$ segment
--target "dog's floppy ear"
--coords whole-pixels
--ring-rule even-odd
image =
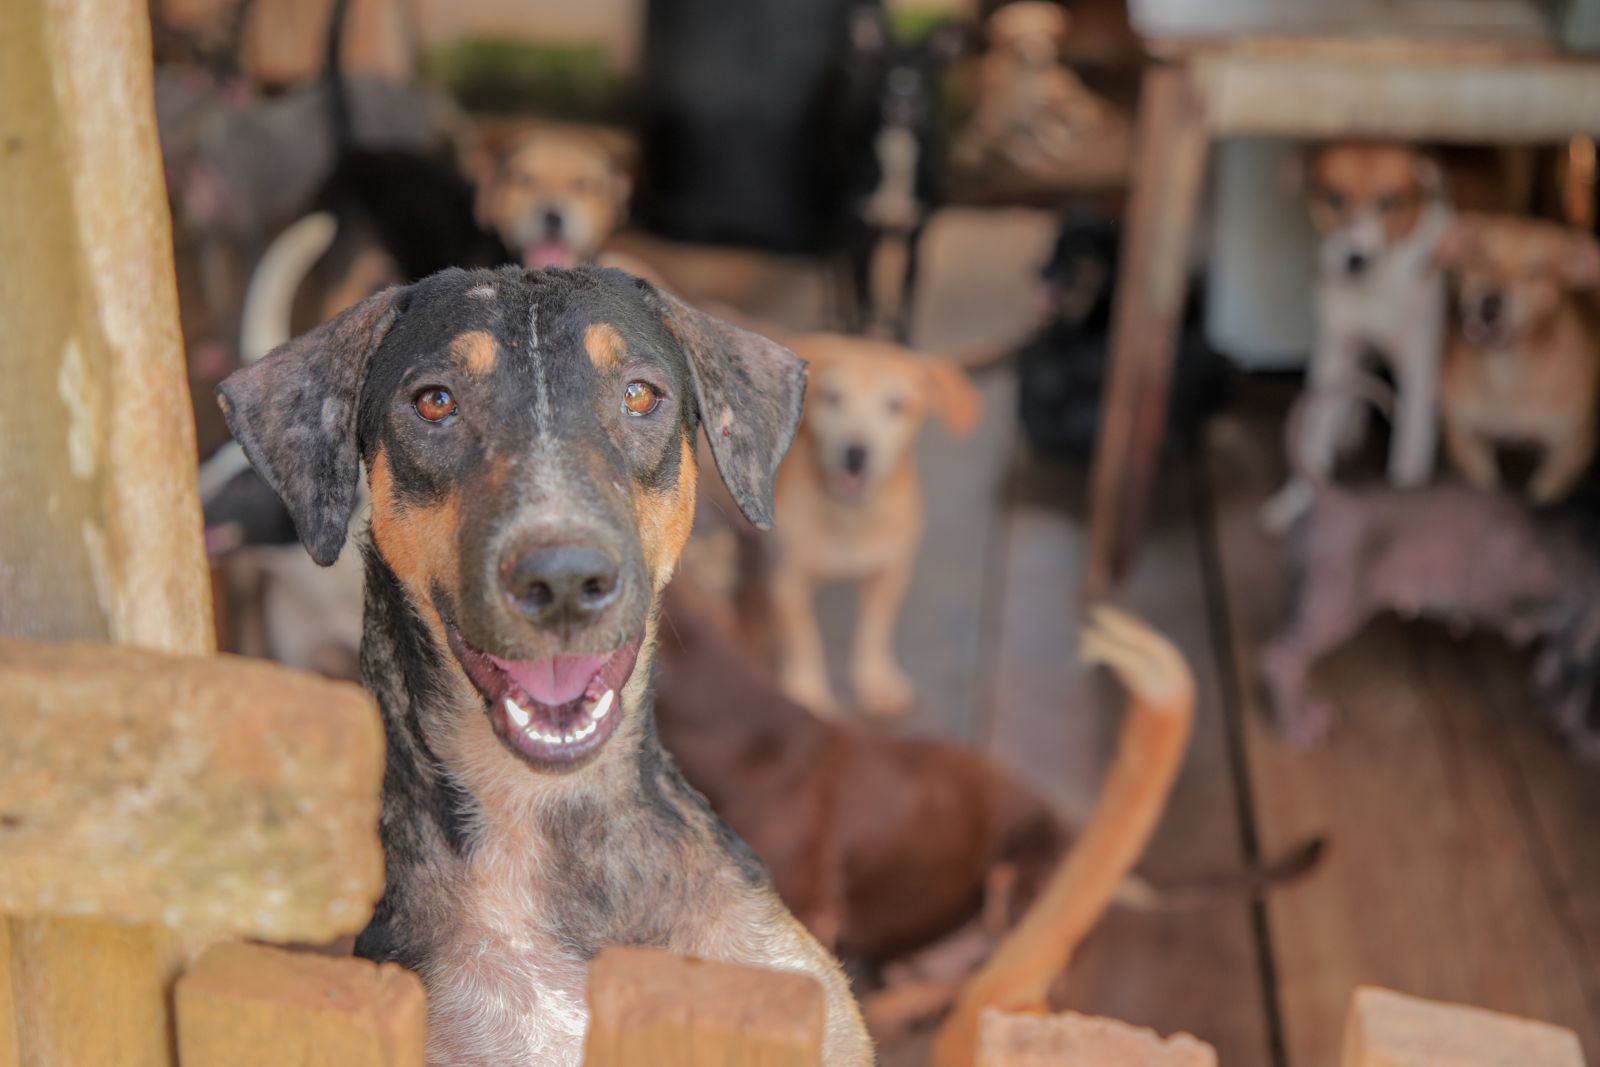
[[[931,409],[937,413],[950,431],[957,436],[967,436],[975,430],[982,416],[982,399],[967,373],[958,365],[948,359],[923,359],[921,363],[927,378],[927,393]]]
[[[744,515],[760,530],[771,529],[774,511],[774,488],[777,470],[796,432],[800,420],[805,390],[806,364],[784,345],[705,314],[666,292],[642,282],[641,287],[655,299],[667,329],[687,355],[700,417],[721,477]]]
[[[362,301],[316,329],[275,349],[259,361],[232,374],[218,388],[218,399],[234,436],[257,471],[284,501],[304,546],[319,565],[331,565],[339,555],[356,502],[359,457],[356,427],[358,400],[370,358],[402,308],[404,287],[392,287]]]
[[[1600,245],[1592,234],[1574,230],[1568,236],[1568,246],[1563,258],[1563,273],[1569,285],[1575,289],[1591,289],[1600,288]]]

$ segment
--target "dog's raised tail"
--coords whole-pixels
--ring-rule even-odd
[[[938,1035],[934,1051],[935,1067],[969,1067],[975,1060],[979,1019],[986,1008],[1023,1012],[1045,1011],[1048,987],[1067,966],[1080,943],[1101,916],[1140,857],[1164,809],[1188,745],[1194,718],[1194,679],[1186,659],[1170,641],[1136,618],[1106,606],[1095,608],[1082,639],[1081,655],[1085,662],[1107,666],[1128,690],[1129,703],[1116,753],[1105,786],[1081,835],[1021,920],[977,974],[963,988],[955,1008]]]
[[[295,297],[302,283],[313,267],[332,245],[337,232],[337,223],[332,213],[318,212],[303,217],[285,229],[271,244],[257,265],[247,286],[241,318],[240,359],[248,365],[290,339],[292,332],[292,314]]]

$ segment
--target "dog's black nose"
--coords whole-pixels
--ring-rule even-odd
[[[861,445],[849,445],[844,451],[844,465],[847,472],[852,475],[859,475],[865,470],[867,459],[867,449]]]
[[[620,587],[620,567],[617,560],[604,550],[576,545],[556,545],[525,552],[515,556],[502,568],[501,586],[512,605],[530,621],[541,626],[574,626],[591,622],[618,599]]]
[[[1504,300],[1502,294],[1497,291],[1491,291],[1481,296],[1479,302],[1479,316],[1484,325],[1493,325],[1500,319],[1504,309]]]
[[[1353,276],[1357,276],[1365,272],[1369,262],[1368,258],[1364,253],[1352,252],[1346,257],[1346,272]]]
[[[544,212],[544,226],[549,235],[560,235],[564,227],[564,217],[561,212],[550,208]]]

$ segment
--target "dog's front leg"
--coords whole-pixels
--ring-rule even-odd
[[[1466,479],[1474,485],[1485,490],[1498,489],[1500,482],[1500,475],[1496,455],[1490,439],[1473,428],[1461,422],[1447,420],[1446,433],[1446,444],[1452,461]]]
[[[814,610],[810,577],[791,566],[781,568],[772,578],[772,606],[779,644],[780,682],[785,692],[797,702],[820,714],[832,716],[838,710],[829,685],[823,641]]]
[[[894,649],[894,637],[900,609],[911,577],[912,565],[909,556],[864,579],[860,593],[860,607],[853,652],[851,679],[858,705],[869,714],[896,715],[909,710],[915,699],[914,686],[897,664]]]
[[[1438,433],[1439,380],[1442,354],[1442,316],[1427,315],[1414,320],[1398,340],[1393,365],[1398,390],[1394,422],[1394,435],[1388,459],[1388,479],[1395,487],[1410,488],[1426,484],[1435,468]]]
[[[1543,456],[1528,484],[1528,495],[1535,504],[1546,505],[1554,503],[1566,494],[1583,473],[1594,452],[1594,428],[1585,422],[1564,436],[1548,442]]]

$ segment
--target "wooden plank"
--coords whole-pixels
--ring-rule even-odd
[[[183,1067],[421,1067],[426,1059],[426,1003],[421,979],[398,965],[288,951],[260,945],[229,944],[212,947],[178,980],[175,991],[179,1055]]]
[[[171,933],[147,926],[126,926],[104,920],[42,918],[11,921],[16,1021],[22,1067],[170,1067],[174,1062],[167,1002],[168,988],[183,960],[183,951]]]
[[[1068,1012],[1057,1015],[1037,1016],[988,1011],[983,1019],[976,1067],[1218,1067],[1215,1049],[1185,1033],[1165,1039],[1150,1029],[1134,1027],[1120,1021]]]
[[[1497,712],[1517,777],[1518,794],[1534,824],[1548,862],[1549,888],[1586,955],[1589,998],[1594,1014],[1600,1017],[1600,849],[1594,844],[1600,825],[1600,778],[1594,768],[1571,759],[1542,727],[1529,701],[1523,662],[1502,649],[1494,649],[1487,655],[1473,659],[1475,688]],[[1590,1055],[1600,1057],[1600,1047],[1590,1045]]]
[[[1586,992],[1586,966],[1550,892],[1538,836],[1512,791],[1515,782],[1477,686],[1465,679],[1462,652],[1437,636],[1391,624],[1377,626],[1324,666],[1316,680],[1347,711],[1326,748],[1313,753],[1291,753],[1280,745],[1265,720],[1256,678],[1257,650],[1283,619],[1283,555],[1256,528],[1256,510],[1281,480],[1281,406],[1261,417],[1229,415],[1212,426],[1207,453],[1213,529],[1220,558],[1219,595],[1228,623],[1245,718],[1244,739],[1262,849],[1271,852],[1313,833],[1327,833],[1332,848],[1314,878],[1271,894],[1268,910],[1289,1067],[1313,1067],[1335,1061],[1342,1040],[1342,1004],[1356,984],[1374,982],[1430,997],[1475,1004],[1571,1026],[1592,1044],[1600,1018]]]
[[[1439,1003],[1372,987],[1358,988],[1351,1000],[1342,1060],[1343,1067],[1583,1067],[1585,1062],[1575,1033],[1563,1028],[1467,1006]]]
[[[1083,588],[1089,597],[1103,596],[1128,567],[1148,513],[1164,436],[1172,367],[1188,287],[1192,233],[1205,176],[1209,141],[1203,102],[1185,67],[1156,64],[1147,69],[1140,100],[1133,184],[1117,286],[1111,340],[1112,356],[1101,405],[1102,419],[1093,462],[1090,541]]]
[[[822,986],[807,975],[684,958],[657,949],[611,946],[600,951],[591,966],[588,985],[590,1017],[584,1060],[586,1067],[628,1067],[648,1063],[658,1067],[817,1067],[821,1062],[825,1012]]]
[[[1481,144],[1557,143],[1600,126],[1600,64],[1563,58],[1497,61],[1480,59],[1349,58],[1315,48],[1301,55],[1250,54],[1226,49],[1197,58],[1193,64],[1207,97],[1210,121],[1219,136],[1370,137]]]
[[[0,213],[0,318],[8,331],[0,361],[12,403],[0,427],[0,633],[49,639],[112,640],[177,651],[209,652],[213,639],[196,479],[194,433],[177,313],[169,217],[154,118],[149,27],[145,4],[89,4],[18,0],[0,5],[0,149],[6,158],[1,192],[11,209]]]
[[[1123,698],[1116,686],[1079,665],[1074,656],[1080,625],[1078,590],[1083,556],[1082,477],[1075,465],[1023,456],[1015,464],[1006,521],[996,655],[987,675],[992,679],[989,752],[1080,824],[1098,792],[1117,735]],[[1248,903],[1242,900],[1199,913],[1111,911],[1087,941],[1052,1000],[1054,1005],[1117,1018],[1164,1032],[1189,1031],[1215,1046],[1224,1063],[1270,1063],[1265,999]],[[1190,752],[1163,819],[1139,869],[1159,880],[1239,868],[1243,859],[1232,788],[1227,733],[1185,471],[1173,469],[1159,482],[1150,539],[1118,601],[1163,629],[1194,665],[1197,688],[1196,720]]]
[[[318,942],[361,930],[383,886],[383,860],[377,830],[383,758],[382,726],[371,700],[358,688],[260,662],[225,657],[183,658],[121,647],[35,644],[0,639],[0,802],[0,910],[15,915],[91,915],[133,923],[159,923],[194,936],[245,936]]]

